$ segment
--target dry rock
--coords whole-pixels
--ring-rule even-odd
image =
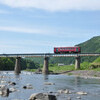
[[[82,98],[79,96],[75,98],[80,99]]]
[[[3,87],[1,88],[0,89],[0,95],[4,97],[10,96],[9,95],[10,92],[8,88]]]
[[[5,81],[1,81],[1,83],[8,83]]]
[[[76,93],[82,95],[87,95],[87,93],[82,91]]]
[[[30,100],[57,100],[55,95],[50,95],[46,93],[39,93],[35,94],[32,94],[29,99]]]
[[[10,88],[10,90],[9,88],[10,92],[11,92],[20,91],[15,88]]]
[[[31,86],[23,86],[23,89],[33,89],[33,87]]]
[[[10,83],[8,84],[13,86],[17,84],[14,82],[8,82]]]
[[[55,83],[53,83],[45,82],[44,85],[55,85]]]
[[[71,94],[71,93],[72,92],[67,89],[63,90],[59,90],[56,92],[60,93]]]

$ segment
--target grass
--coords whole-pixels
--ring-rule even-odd
[[[68,73],[68,75],[74,75],[72,73]]]
[[[100,68],[95,68],[91,70],[100,71]]]
[[[97,75],[94,75],[94,77],[97,77]]]
[[[55,73],[62,73],[63,72],[75,70],[75,65],[67,65],[61,66],[57,66],[57,64],[52,65],[54,64],[49,64],[49,71]],[[89,70],[100,71],[100,67],[94,68],[89,68],[91,67],[91,63],[87,62],[84,62],[80,64],[81,66],[79,70]],[[38,69],[26,69],[26,71],[34,72]],[[70,72],[69,75],[71,74]],[[42,68],[41,67],[41,69],[42,69]]]
[[[49,70],[50,72],[59,73],[67,71],[75,70],[74,65],[68,65],[62,66],[52,65],[54,66],[49,66]],[[25,71],[35,72],[37,69],[26,69]]]
[[[37,69],[26,69],[25,71],[35,72]]]
[[[54,72],[55,73],[59,73],[67,71],[75,70],[74,65],[67,65],[63,66],[57,66],[49,67],[49,70]]]

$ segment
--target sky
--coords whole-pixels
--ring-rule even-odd
[[[53,53],[53,48],[56,47],[61,47],[74,46],[81,43],[86,41],[91,38],[95,36],[99,36],[100,34],[100,0],[0,0],[0,54],[19,53]]]

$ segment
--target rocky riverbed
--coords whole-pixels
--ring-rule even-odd
[[[36,74],[28,72],[23,72],[19,75],[17,76],[12,72],[2,72],[4,73],[0,74],[0,100],[81,100],[99,100],[100,96],[99,92],[100,90],[99,88],[100,80],[90,79],[85,79],[73,76],[61,75],[52,75],[44,76],[40,74]]]

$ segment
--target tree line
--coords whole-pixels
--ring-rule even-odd
[[[0,70],[3,70],[1,71],[6,70],[14,70],[15,67],[15,63],[16,59],[14,58],[9,58],[4,57],[0,58]],[[39,68],[40,65],[37,63],[33,63],[35,62],[28,59],[21,59],[20,65],[21,63],[21,68],[22,70],[29,69],[35,69]]]

